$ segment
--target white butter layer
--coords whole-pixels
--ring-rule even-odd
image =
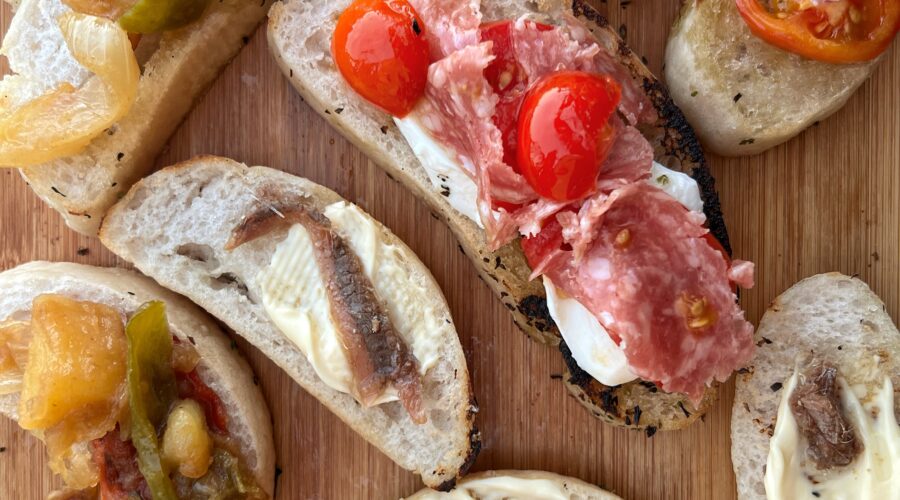
[[[269,316],[283,334],[301,350],[323,382],[337,391],[353,395],[353,378],[337,325],[332,316],[324,281],[315,259],[313,243],[307,230],[299,223],[290,228],[286,238],[277,245],[271,263],[258,276],[264,308]],[[344,201],[327,206],[323,213],[331,222],[333,230],[343,239],[359,258],[364,270],[396,330],[403,338],[419,362],[421,374],[425,374],[438,360],[442,328],[440,312],[418,297],[428,296],[429,290],[411,275],[400,247],[384,240],[382,231],[375,221],[356,206]],[[375,404],[399,400],[394,387],[389,387]]]
[[[839,377],[842,407],[863,445],[863,451],[850,465],[820,472],[806,457],[807,441],[800,433],[795,419],[790,409],[789,398],[798,384],[799,376],[796,371],[787,382],[777,414],[777,421],[770,445],[764,482],[768,500],[787,500],[811,498],[826,500],[869,500],[900,499],[900,431],[894,410],[894,390],[890,378],[886,376],[882,388],[862,402],[844,379]]]
[[[546,500],[572,500],[572,495],[565,490],[562,484],[546,479],[530,479],[507,476],[497,476],[466,481],[455,489],[446,493],[431,491],[422,496],[423,500],[502,500],[513,499]]]

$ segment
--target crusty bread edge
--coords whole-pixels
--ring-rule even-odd
[[[161,287],[149,279],[134,272],[117,268],[103,268],[71,263],[57,263],[34,261],[0,273],[0,284],[5,291],[10,284],[38,277],[50,281],[57,276],[69,278],[94,286],[106,288],[127,303],[138,305],[149,300],[161,300],[165,302],[168,321],[173,327],[173,333],[186,342],[192,342],[201,358],[200,372],[202,378],[209,378],[216,385],[222,384],[232,389],[226,393],[217,394],[240,410],[238,416],[247,430],[256,461],[253,471],[256,481],[271,497],[275,492],[275,454],[272,430],[272,419],[265,401],[249,366],[229,342],[218,326],[203,312],[188,300]],[[18,393],[0,397],[0,412],[16,421]],[[31,290],[36,297],[41,290]],[[7,315],[17,311],[3,311]]]
[[[526,480],[546,480],[559,484],[573,498],[597,500],[621,500],[620,497],[597,486],[579,479],[550,472],[531,470],[494,470],[475,473],[468,476],[459,482],[459,486],[464,486],[467,482],[490,478],[505,477]],[[429,497],[433,490],[423,489],[405,499],[408,500],[421,500]]]
[[[458,427],[468,429],[463,441],[456,444],[461,448],[453,461],[439,465],[437,470],[415,470],[422,478],[425,483],[440,490],[451,489],[458,479],[465,475],[476,459],[481,449],[481,434],[474,422],[478,408],[464,354],[460,345],[459,357],[464,364],[456,374],[465,381],[461,385],[468,389],[466,410],[458,413],[456,417]],[[302,184],[304,192],[314,200],[314,204],[320,208],[332,203],[346,200],[334,191],[306,179],[266,167],[250,167],[230,159],[208,155],[204,155],[166,167],[153,175],[165,172],[187,169],[206,162],[225,162],[230,167],[237,166],[246,170],[258,169],[274,176],[284,176]],[[436,281],[430,271],[407,245],[382,224],[373,218],[386,240],[401,250],[409,264],[430,280],[430,286],[437,291],[444,310],[449,311],[449,307]],[[329,400],[316,398],[327,408],[347,425],[387,456],[397,463],[402,463],[397,450],[391,450],[383,447],[374,439],[373,434],[352,424],[342,409]],[[109,231],[108,225],[104,224],[100,230],[99,236],[104,245],[118,255],[127,259],[130,252],[116,244],[116,239]],[[141,189],[142,185],[147,180],[140,180],[109,212],[109,220],[114,220],[116,212],[127,207],[134,193]],[[237,335],[241,334],[240,329],[235,329]],[[280,367],[291,373],[284,365]],[[162,283],[165,287],[171,284]]]

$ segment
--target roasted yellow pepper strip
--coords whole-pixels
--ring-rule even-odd
[[[154,500],[178,500],[173,485],[161,462],[157,430],[165,420],[168,409],[177,396],[176,380],[171,364],[172,348],[172,338],[169,332],[164,303],[155,301],[144,305],[131,319],[126,326],[126,334],[128,342],[127,381],[131,421],[131,439],[137,451],[139,469],[147,482]]]
[[[168,31],[182,27],[196,20],[202,15],[209,3],[209,0],[138,0],[138,2],[119,19],[120,25],[130,33],[148,34]]]
[[[0,109],[0,166],[24,167],[79,153],[97,136],[126,114],[133,104],[136,96],[140,72],[128,35],[119,25],[107,19],[71,12],[60,17],[59,24],[68,47],[75,59],[94,75],[78,89],[67,83],[14,109]]]

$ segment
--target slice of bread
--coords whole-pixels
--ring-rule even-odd
[[[367,103],[350,89],[334,65],[330,53],[331,35],[337,18],[350,0],[336,2],[287,0],[273,5],[269,15],[268,35],[271,48],[284,73],[309,104],[393,177],[401,182],[445,220],[485,281],[512,313],[516,324],[533,339],[551,345],[559,345],[560,337],[547,308],[545,293],[540,280],[529,281],[530,269],[518,243],[512,243],[495,252],[488,251],[483,231],[470,219],[452,208],[445,197],[433,184],[389,116]],[[480,3],[485,20],[517,18],[526,15],[556,19],[566,15],[575,15],[590,28],[600,45],[615,55],[645,91],[658,112],[658,122],[642,130],[654,147],[657,161],[671,168],[689,173],[698,181],[711,232],[731,251],[715,185],[693,132],[660,83],[625,44],[602,16],[582,0],[529,2],[521,0],[487,0]],[[570,362],[571,374],[567,377],[569,390],[594,414],[610,423],[633,428],[678,429],[686,426],[703,414],[715,398],[716,387],[709,388],[700,408],[693,409],[682,396],[663,396],[638,382],[612,387],[604,387]],[[635,419],[635,410],[642,416]]]
[[[728,156],[750,155],[762,152],[793,137],[815,122],[823,119],[839,109],[872,72],[878,60],[865,63],[838,65],[811,60],[776,48],[752,34],[738,11],[734,0],[686,0],[681,13],[670,34],[665,56],[665,78],[673,98],[695,128],[704,146],[717,154]]]
[[[383,240],[399,248],[406,259],[407,272],[418,279],[429,293],[408,297],[434,308],[442,319],[438,361],[423,378],[423,395],[428,421],[423,425],[416,425],[398,401],[365,409],[351,396],[328,387],[318,376],[301,351],[277,328],[262,306],[258,274],[269,265],[280,235],[273,234],[228,252],[224,249],[234,230],[244,218],[262,207],[301,202],[320,210],[343,199],[335,193],[310,181],[264,167],[249,167],[224,158],[202,157],[162,170],[137,183],[123,199],[111,209],[99,233],[104,245],[162,284],[185,295],[250,341],[339,417],[398,464],[418,474],[429,487],[448,489],[470,466],[480,448],[480,437],[473,422],[476,409],[465,358],[444,297],[429,271],[400,240],[377,222]]]
[[[772,302],[762,319],[756,334],[758,348],[755,360],[748,369],[737,375],[736,393],[732,414],[732,459],[740,498],[765,500],[766,494],[763,483],[770,438],[774,430],[778,405],[785,395],[783,388],[794,371],[798,359],[811,354],[834,365],[852,387],[865,387],[870,395],[880,388],[886,375],[890,376],[896,388],[900,382],[900,335],[880,299],[861,280],[836,273],[812,276],[796,284]]]
[[[13,317],[20,320],[23,315],[29,318],[33,299],[42,294],[61,294],[74,299],[105,304],[127,315],[134,313],[143,304],[152,300],[162,300],[166,305],[166,312],[172,334],[183,341],[193,344],[201,358],[197,368],[199,376],[221,399],[227,415],[229,432],[237,441],[250,469],[259,485],[271,496],[274,492],[275,476],[275,455],[272,433],[272,420],[266,404],[249,367],[217,325],[202,311],[189,301],[161,287],[149,279],[134,272],[121,269],[103,268],[67,263],[32,262],[0,273],[0,321]],[[0,413],[12,419],[17,419],[18,394],[0,396]]]
[[[458,487],[463,488],[475,481],[487,479],[500,479],[509,478],[512,485],[519,481],[526,487],[529,481],[546,481],[560,487],[571,500],[621,500],[619,496],[606,491],[594,485],[578,479],[544,471],[522,470],[497,470],[481,472],[468,476],[458,483]],[[407,498],[407,500],[435,500],[457,498],[453,493],[443,494],[426,489],[418,492]],[[503,498],[512,498],[506,490],[495,492],[491,495],[487,495],[483,498],[498,498],[498,493]]]
[[[212,2],[202,18],[184,28],[157,36],[143,36],[136,50],[142,73],[135,102],[128,114],[104,133],[94,139],[82,153],[24,169],[22,174],[35,192],[52,207],[61,213],[70,227],[83,234],[95,234],[107,209],[117,201],[134,182],[150,172],[166,141],[220,71],[238,52],[264,16],[270,4],[269,0],[219,0]],[[80,85],[88,75],[67,50],[55,18],[70,9],[59,0],[22,0],[2,45],[13,71],[29,76],[36,84],[3,84],[1,99],[26,100],[63,82]]]

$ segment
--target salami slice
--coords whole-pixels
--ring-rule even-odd
[[[725,381],[735,369],[749,361],[753,352],[752,325],[744,319],[729,281],[729,275],[752,276],[752,269],[739,261],[731,266],[703,237],[709,231],[702,226],[702,219],[688,211],[675,199],[649,184],[641,182],[630,184],[612,193],[594,215],[595,238],[581,260],[556,258],[542,270],[552,281],[591,310],[623,350],[633,371],[642,379],[657,382],[665,391],[686,393],[695,403],[701,399],[706,386],[714,380]]]
[[[460,49],[479,43],[479,27],[481,23],[480,0],[409,0],[411,4],[423,22],[428,28],[426,32],[433,60],[439,60]]]

